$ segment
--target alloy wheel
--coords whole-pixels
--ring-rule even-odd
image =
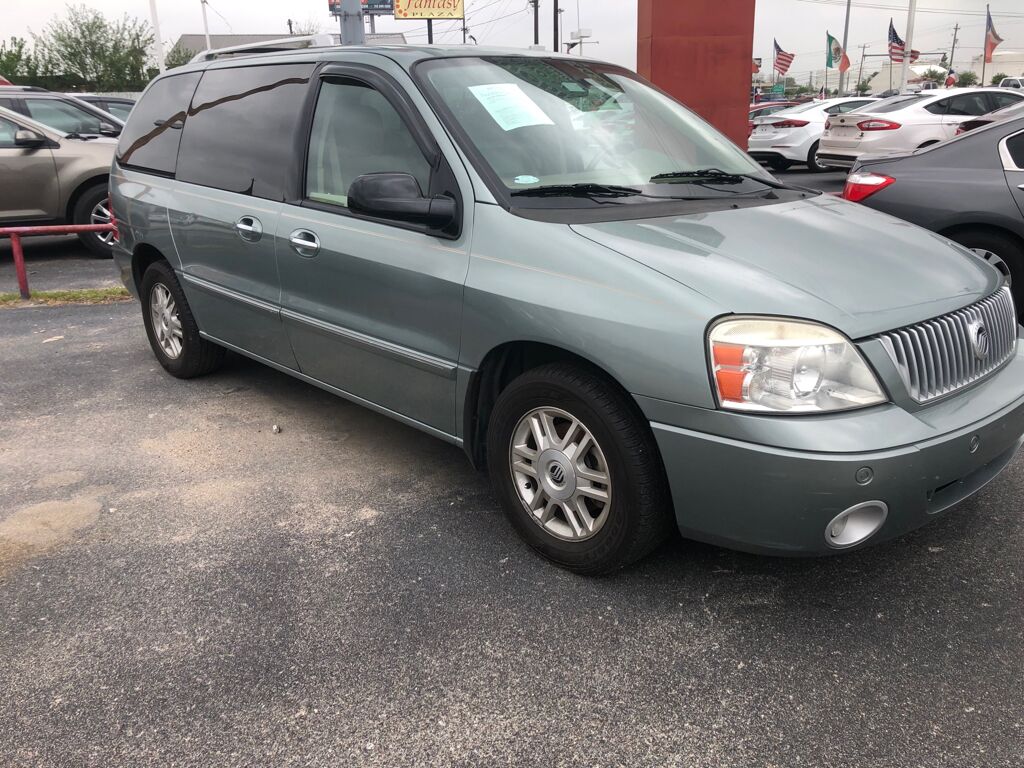
[[[113,220],[107,199],[103,199],[94,206],[90,215],[90,223],[94,225],[103,224],[110,224]],[[110,246],[114,240],[114,232],[93,232],[95,238],[105,245]]]
[[[543,407],[532,410],[522,417],[513,432],[509,452],[509,466],[518,497],[532,520],[552,536],[562,540],[581,541],[593,537],[606,522],[610,508],[612,491],[610,473],[604,452],[589,429],[578,419],[564,410],[552,407]]]
[[[153,332],[162,351],[169,359],[176,359],[180,356],[183,346],[183,335],[182,326],[175,301],[169,290],[161,283],[156,283],[153,287],[150,294],[150,310]]]

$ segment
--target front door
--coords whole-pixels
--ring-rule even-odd
[[[451,436],[455,431],[455,376],[459,350],[463,287],[468,267],[468,224],[463,221],[460,234],[452,240],[394,223],[353,214],[347,207],[347,189],[359,175],[376,172],[400,172],[414,175],[425,195],[457,188],[449,165],[401,92],[373,70],[346,66],[346,75],[323,75],[312,121],[302,205],[285,205],[278,228],[277,251],[282,284],[282,317],[302,372],[360,399]]]
[[[0,118],[0,179],[5,180],[0,183],[0,221],[13,222],[24,222],[58,217],[59,190],[53,151],[49,147],[30,148],[15,146],[15,134],[20,126],[4,118]]]

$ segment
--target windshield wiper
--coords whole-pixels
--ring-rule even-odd
[[[709,168],[705,169],[676,171],[657,174],[650,178],[650,182],[675,183],[699,183],[711,181],[726,184],[737,184],[754,177],[737,174],[728,173],[716,168]]]
[[[511,192],[511,196],[551,197],[579,197],[598,198],[603,197],[612,198],[643,195],[642,190],[624,186],[599,184],[595,183],[578,183],[571,184],[547,185],[515,190]]]

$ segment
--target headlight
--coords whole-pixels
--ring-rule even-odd
[[[827,327],[804,321],[766,318],[738,318],[724,321],[713,326],[709,334],[712,373],[721,407],[733,410],[768,413],[809,413],[838,411],[883,403],[888,401],[876,377],[853,344],[841,334]]]

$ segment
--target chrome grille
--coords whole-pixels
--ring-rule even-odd
[[[1010,289],[1006,286],[996,293],[975,304],[940,317],[879,335],[879,339],[896,366],[912,398],[922,403],[950,394],[988,375],[1008,360],[1015,351],[1017,336],[1017,321]]]

